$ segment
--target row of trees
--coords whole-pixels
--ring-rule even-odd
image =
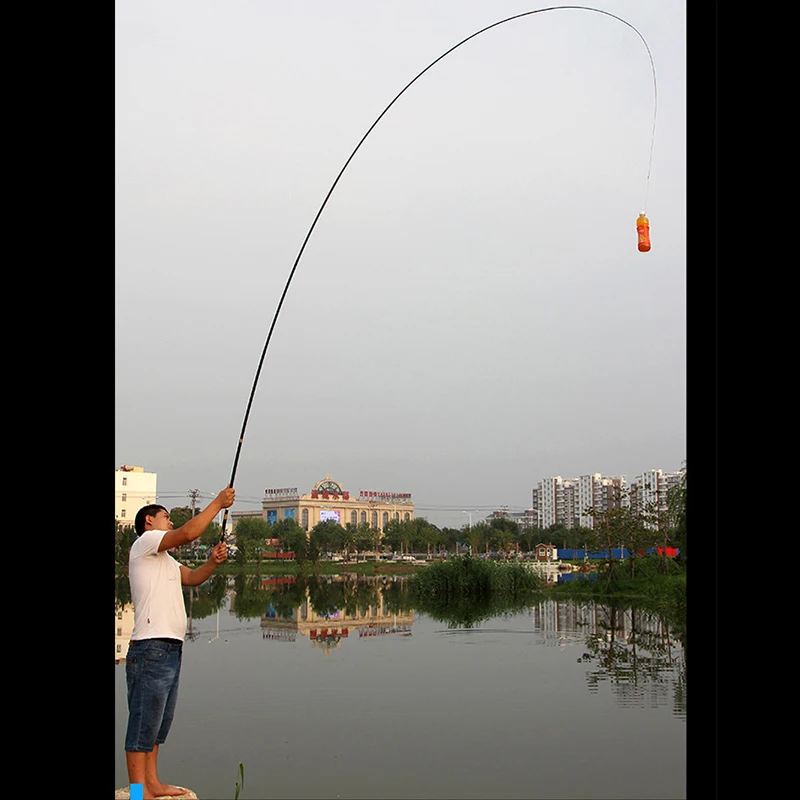
[[[666,547],[671,544],[680,548],[682,561],[686,560],[686,466],[684,461],[681,480],[667,495],[666,510],[654,507],[636,508],[629,503],[603,511],[587,508],[594,521],[594,528],[553,526],[547,529],[521,528],[516,521],[503,517],[455,528],[439,528],[422,517],[407,521],[391,520],[382,534],[365,524],[343,526],[333,521],[319,522],[308,534],[292,519],[281,520],[271,525],[261,518],[243,518],[236,525],[236,562],[241,565],[260,561],[268,539],[277,539],[281,550],[294,553],[299,564],[318,562],[326,552],[342,553],[347,559],[367,551],[378,552],[385,548],[395,552],[425,552],[431,555],[460,552],[467,546],[473,554],[495,552],[508,554],[514,551],[530,551],[540,542],[549,542],[563,549],[587,547],[610,551],[614,548],[625,548],[630,552],[629,569],[633,577],[637,554],[652,547],[664,547],[663,569],[667,569]],[[127,565],[128,550],[135,537],[132,527],[117,523],[115,535],[115,557],[118,564]],[[219,541],[220,527],[213,521],[191,549],[196,551],[199,544],[209,548]],[[176,528],[185,523],[194,512],[186,506],[173,508],[169,515]],[[613,577],[614,564],[612,559],[609,569]]]
[[[655,547],[663,548],[661,559],[661,570],[666,573],[669,569],[668,546],[678,546],[684,567],[686,562],[686,462],[684,462],[679,483],[667,492],[665,508],[653,502],[637,507],[632,501],[604,511],[587,508],[587,513],[595,519],[591,541],[609,552],[607,576],[609,584],[615,578],[615,564],[612,548],[626,548],[629,554],[628,563],[631,579],[635,576],[636,561],[647,549]]]

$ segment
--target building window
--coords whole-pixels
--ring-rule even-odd
[[[383,521],[382,525],[385,529],[388,524],[388,512],[383,512]]]
[[[408,512],[405,512],[404,517],[404,521],[408,521],[410,520],[410,516]]]
[[[355,510],[351,511],[351,520],[350,520],[352,525],[355,526],[357,525],[357,513]]]
[[[121,498],[122,502],[126,502],[127,500],[127,494],[123,492]]]
[[[123,476],[122,479],[122,484],[123,486],[127,486],[127,477]]]
[[[121,653],[121,646],[122,645],[118,644],[116,646],[116,651],[117,653]]]
[[[309,524],[309,513],[307,508],[303,508],[301,515],[301,524],[303,529],[307,531]]]
[[[118,636],[121,636],[122,634],[122,629],[120,626],[118,629],[117,627],[117,631],[116,635]]]
[[[125,518],[126,516],[126,511],[127,510],[123,509],[121,511],[121,518]]]
[[[371,517],[371,527],[374,531],[378,529],[378,515],[377,511],[373,511]]]
[[[360,523],[362,524],[366,524],[366,511],[361,511],[360,514]]]

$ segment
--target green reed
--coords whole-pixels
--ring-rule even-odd
[[[235,786],[235,791],[234,800],[238,800],[239,796],[240,790],[244,785],[244,772],[243,763],[239,762],[238,768],[241,785],[238,779]]]
[[[516,562],[496,562],[464,556],[430,565],[410,578],[409,591],[415,608],[438,620],[454,626],[470,627],[478,622],[503,613],[513,613],[530,605],[532,595],[543,587],[543,582],[539,575]]]

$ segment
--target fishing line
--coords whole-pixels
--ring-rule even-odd
[[[321,215],[344,172],[368,136],[399,98],[420,78],[440,61],[459,47],[479,35],[508,22],[541,13],[560,10],[577,10],[593,12],[615,19],[633,30],[643,42],[649,57],[653,76],[654,94],[655,100],[650,152],[646,182],[644,204],[642,213],[637,221],[637,231],[639,221],[645,218],[646,206],[648,197],[655,131],[657,98],[655,67],[650,49],[644,37],[635,26],[615,14],[592,7],[567,5],[539,9],[515,15],[489,25],[475,32],[444,52],[414,77],[391,101],[367,130],[347,159],[327,193],[305,237],[292,267],[275,311],[260,357],[249,397],[235,454],[229,485],[233,487],[244,437],[261,371],[276,323],[299,262],[312,233]],[[220,541],[224,540],[229,510],[225,509],[223,519]],[[646,237],[649,251],[649,222]],[[642,235],[640,231],[640,250],[642,250]]]

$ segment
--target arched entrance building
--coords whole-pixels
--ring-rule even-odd
[[[305,531],[310,531],[317,523],[327,520],[334,520],[344,527],[349,523],[354,525],[367,524],[372,529],[382,532],[391,519],[406,521],[414,519],[414,506],[410,493],[401,493],[360,489],[357,496],[345,489],[328,474],[323,480],[317,482],[311,492],[300,495],[297,488],[266,489],[262,502],[262,512],[231,512],[233,530],[238,519],[245,517],[260,516],[270,524],[285,519],[294,519]]]

